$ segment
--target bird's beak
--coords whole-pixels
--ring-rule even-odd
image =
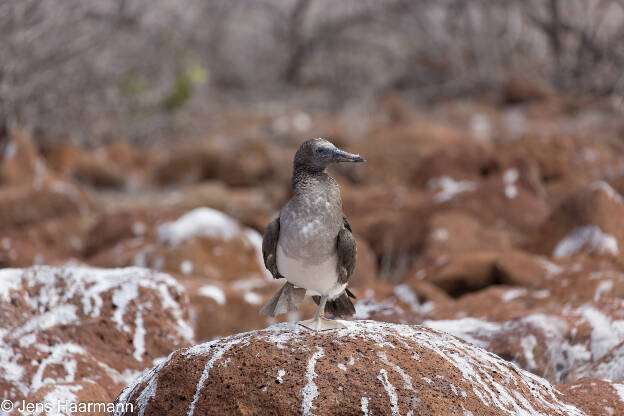
[[[365,162],[365,159],[359,155],[350,153],[337,148],[333,152],[331,159],[331,161],[335,163],[340,162]]]

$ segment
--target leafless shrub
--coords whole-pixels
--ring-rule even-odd
[[[270,100],[297,103],[300,107],[316,103],[332,109],[394,89],[416,100],[450,98],[498,88],[506,78],[517,73],[537,77],[563,89],[600,94],[619,94],[624,90],[624,0],[346,0],[338,2],[331,0],[118,0],[103,2],[92,0],[6,0],[0,3],[0,125],[27,125],[37,133],[55,137],[100,140],[121,135],[143,140],[168,135],[211,105],[260,103]]]

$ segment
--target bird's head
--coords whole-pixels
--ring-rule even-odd
[[[332,143],[327,140],[318,138],[308,140],[301,145],[295,155],[294,162],[295,170],[300,169],[310,171],[323,171],[329,165],[333,163],[346,162],[365,162],[365,159],[358,155],[347,152],[338,148]]]

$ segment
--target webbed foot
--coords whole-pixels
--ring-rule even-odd
[[[337,329],[342,329],[347,327],[340,322],[335,320],[329,319],[322,317],[315,318],[298,322],[298,324],[311,330],[316,331],[323,331]]]

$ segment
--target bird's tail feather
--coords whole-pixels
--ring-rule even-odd
[[[298,306],[305,296],[306,291],[305,289],[297,288],[288,282],[279,290],[278,290],[268,303],[262,307],[259,313],[262,315],[274,316],[292,311],[297,310]]]
[[[347,289],[346,290],[337,297],[332,300],[327,300],[325,308],[325,313],[328,313],[337,317],[350,316],[356,313],[355,308],[353,304],[349,298],[356,298],[351,291]],[[314,296],[313,299],[318,305],[320,302],[320,296]]]

